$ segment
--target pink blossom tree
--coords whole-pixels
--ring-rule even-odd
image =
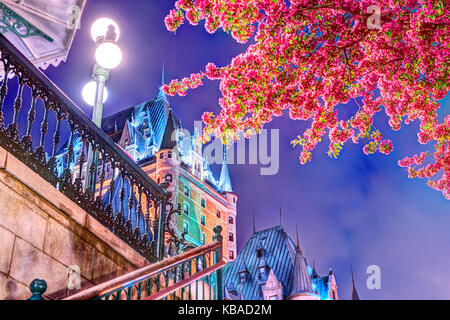
[[[415,120],[420,121],[420,129],[417,135],[419,144],[434,143],[434,150],[399,160],[399,165],[408,169],[409,177],[428,178],[428,185],[450,199],[450,115],[444,115],[442,122],[438,121],[439,102],[449,91],[448,66],[450,54],[449,5],[448,0],[213,0],[179,0],[164,21],[168,30],[175,31],[187,20],[194,26],[202,20],[207,31],[213,33],[220,29],[230,34],[239,43],[251,42],[247,50],[233,59],[229,65],[220,67],[210,62],[204,70],[178,81],[174,80],[164,88],[168,95],[186,95],[187,90],[199,87],[204,79],[219,80],[222,96],[219,100],[221,114],[205,113],[202,118],[206,126],[204,134],[205,141],[212,133],[227,139],[231,131],[235,138],[238,133],[258,134],[265,124],[287,112],[293,120],[312,120],[310,127],[292,141],[293,146],[301,146],[300,161],[303,165],[311,160],[311,152],[326,134],[329,139],[329,156],[337,157],[344,144],[350,140],[354,143],[364,142],[363,151],[367,155],[379,152],[387,155],[393,151],[392,142],[373,126],[374,115],[383,110],[389,118],[389,125],[395,131]],[[354,101],[360,109],[349,119],[339,121],[336,106]]]

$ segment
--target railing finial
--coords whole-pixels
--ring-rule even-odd
[[[223,229],[222,228],[220,225],[217,225],[213,227],[213,230],[215,234],[214,237],[215,238],[218,236],[220,236],[221,233]],[[218,241],[217,239],[216,239],[213,240]]]
[[[216,241],[220,243],[220,245],[216,250],[215,261],[213,262],[217,263],[220,263],[223,259],[223,237],[221,233],[223,229],[220,225],[216,225],[213,229],[214,232],[213,241]],[[217,300],[223,300],[223,289],[222,284],[223,278],[223,274],[222,267],[215,272],[216,282],[216,289],[215,296]]]
[[[47,285],[46,281],[42,279],[37,278],[33,280],[30,285],[30,291],[32,292],[32,296],[27,300],[45,300],[42,295],[46,290],[47,289]]]

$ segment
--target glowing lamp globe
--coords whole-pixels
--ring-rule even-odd
[[[115,43],[111,42],[104,42],[97,47],[95,54],[97,64],[106,69],[113,69],[117,67],[120,63],[122,59],[122,53],[119,47]]]
[[[90,81],[84,86],[82,90],[82,94],[83,98],[88,105],[93,106],[95,105],[95,99],[96,95],[97,85],[95,81]],[[108,94],[108,92],[106,88],[104,88],[103,95],[103,103],[107,100]]]
[[[115,40],[116,41],[118,40],[120,35],[120,31],[118,26],[116,22],[115,23],[112,19],[106,18],[102,18],[98,19],[92,24],[91,29],[91,35],[93,40],[96,41],[101,37],[105,37],[107,33],[109,26],[112,25],[114,26],[117,36]]]

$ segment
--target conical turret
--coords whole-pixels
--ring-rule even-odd
[[[312,281],[309,275],[306,263],[305,258],[300,247],[298,233],[298,228],[297,230],[297,241],[295,258],[294,265],[294,274],[291,295],[294,295],[302,293],[314,293],[313,287],[312,285]]]
[[[220,177],[219,184],[219,190],[222,192],[228,192],[233,193],[233,191],[230,177],[226,159],[226,146],[224,143],[223,148],[223,160]]]
[[[356,289],[354,278],[353,270],[351,266],[352,283],[352,300],[360,300],[358,293]]]

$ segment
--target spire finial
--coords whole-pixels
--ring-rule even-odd
[[[161,83],[163,86],[165,83],[165,61],[163,60],[162,68],[162,72]]]
[[[354,285],[354,276],[352,266],[351,264],[351,272],[353,287]]]
[[[256,231],[255,220],[255,215],[253,211],[253,233],[257,232]]]
[[[296,235],[297,249],[301,251],[299,241],[298,225],[296,223]]]
[[[351,264],[351,268],[352,284],[352,300],[360,300],[359,295],[356,288],[354,279],[354,275],[352,266]]]
[[[284,225],[283,224],[282,215],[282,207],[280,203],[280,226]]]

